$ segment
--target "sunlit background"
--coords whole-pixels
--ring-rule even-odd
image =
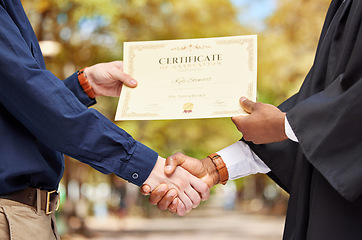
[[[322,25],[330,0],[170,0],[22,0],[25,8],[42,48],[48,69],[62,80],[81,68],[101,62],[122,60],[123,42],[128,41],[157,40],[211,37],[258,34],[258,100],[264,102],[277,105],[290,96],[297,92],[312,63]],[[229,182],[226,186],[218,186],[212,189],[212,197],[183,218],[159,210],[148,203],[147,198],[140,195],[138,188],[113,175],[106,176],[75,160],[66,157],[66,170],[60,186],[62,197],[60,209],[57,213],[58,229],[64,239],[171,239],[235,239],[281,239],[288,195],[265,176],[257,175]],[[116,122],[116,124],[127,131],[135,138],[158,152],[161,156],[166,157],[178,151],[197,158],[202,158],[239,140],[241,135],[229,119],[209,119],[205,120],[142,121]],[[100,97],[95,108],[113,121],[118,98]]]

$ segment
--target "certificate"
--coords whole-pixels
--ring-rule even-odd
[[[239,103],[239,97],[244,96],[254,101],[256,100],[257,58],[257,35],[195,39],[162,41],[124,42],[124,71],[129,74],[139,82],[136,88],[123,87],[117,109],[115,120],[149,120],[172,119],[217,118],[235,116],[245,114]]]

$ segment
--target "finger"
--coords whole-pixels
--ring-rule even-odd
[[[193,203],[189,197],[187,196],[185,192],[179,192],[178,198],[179,196],[179,198],[183,203],[186,209],[186,213],[187,212],[191,211],[193,207]]]
[[[121,81],[127,86],[132,88],[136,87],[138,83],[134,78],[127,74],[123,72],[118,71],[117,74],[117,79]]]
[[[168,190],[168,185],[166,184],[161,184],[152,191],[149,198],[149,202],[153,205],[156,205],[163,197],[167,192]]]
[[[177,210],[176,210],[178,215],[180,216],[184,216],[185,215],[187,211],[186,212],[186,208],[183,202],[179,199],[178,203]]]
[[[187,156],[181,153],[177,153],[167,158],[165,164],[165,169],[164,169],[166,174],[172,174],[178,165],[182,165],[185,161],[187,157]]]
[[[177,211],[178,203],[180,202],[178,198],[176,197],[169,206],[168,208],[169,212],[174,213]]]
[[[123,71],[123,62],[121,61],[114,61],[116,62],[112,62],[114,66],[115,68],[116,66],[116,71],[113,72],[115,73],[112,73],[115,78],[123,82],[126,86],[131,87],[136,87],[138,83],[137,82],[133,77]]]
[[[121,78],[123,83],[127,86],[132,88],[136,87],[138,83],[134,78],[129,75],[125,73],[121,72],[122,78]]]
[[[190,187],[190,188],[185,189],[185,192],[189,199],[191,200],[192,204],[192,208],[196,208],[200,203],[201,202],[201,198],[198,192],[194,189]],[[188,211],[186,212],[188,212],[192,209],[187,209]]]
[[[210,196],[210,189],[207,184],[200,180],[200,179],[191,177],[193,178],[190,178],[190,183],[193,188],[198,192],[201,197],[202,202],[203,201],[207,200]]]
[[[177,191],[174,189],[172,189],[168,191],[158,203],[157,206],[162,211],[167,209],[171,205],[173,201],[177,196]]]
[[[145,184],[143,185],[142,185],[140,190],[143,195],[149,195],[151,191],[151,187],[149,185]]]
[[[253,108],[254,102],[244,97],[241,97],[239,101],[240,103],[240,104],[244,110],[245,111],[248,113],[251,113]]]

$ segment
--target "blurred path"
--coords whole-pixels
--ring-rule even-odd
[[[280,216],[269,216],[244,214],[239,211],[225,211],[220,208],[216,208],[212,209],[208,207],[204,209],[195,209],[184,217],[175,216],[170,214],[165,217],[153,218],[149,219],[138,217],[126,217],[122,219],[111,218],[101,219],[92,218],[87,220],[87,227],[92,230],[92,236],[87,238],[79,236],[71,236],[62,238],[62,240],[83,240],[87,239],[96,240],[114,240],[118,239],[131,240],[194,240],[257,240],[281,240],[284,223],[284,217]]]

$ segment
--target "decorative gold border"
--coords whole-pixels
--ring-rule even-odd
[[[151,44],[147,45],[133,45],[129,46],[128,50],[129,52],[129,61],[128,59],[129,65],[129,73],[132,77],[134,70],[134,59],[136,56],[135,52],[137,51],[141,51],[149,49],[154,49],[163,48],[167,45],[165,44]],[[130,109],[129,105],[130,99],[130,94],[128,90],[126,93],[123,109],[122,107],[122,116],[125,117],[155,117],[159,116],[159,114],[147,113],[142,114],[138,114],[134,112],[128,112]]]
[[[127,92],[126,93],[125,99],[124,106],[122,109],[122,116],[125,117],[158,117],[159,115],[160,114],[152,113],[146,113],[140,114],[133,112],[128,112],[130,108],[129,107],[130,98],[130,94],[131,93]]]
[[[148,45],[133,45],[129,46],[129,73],[132,77],[134,69],[133,65],[135,56],[136,56],[135,51],[141,51],[151,49],[165,48],[166,44],[150,44]]]
[[[215,40],[216,43],[220,45],[238,44],[242,45],[247,44],[248,58],[248,66],[250,71],[253,72],[254,70],[254,60],[255,46],[253,36],[248,38],[236,39],[225,39]],[[129,53],[129,60],[128,58],[129,66],[129,74],[133,76],[134,68],[134,59],[136,56],[135,51],[141,51],[151,49],[156,49],[163,48],[167,45],[159,42],[154,44],[142,45],[130,45],[128,49]],[[160,115],[156,113],[146,113],[140,114],[133,112],[129,112],[130,108],[129,106],[130,98],[130,94],[127,90],[126,94],[123,108],[122,109],[122,116],[131,118],[134,117],[157,117]],[[195,44],[184,44],[183,46],[171,48],[171,50],[177,51],[181,51],[197,49],[202,49],[211,48],[211,46],[204,44],[205,45]],[[246,114],[242,109],[235,111],[218,111],[211,114],[215,116],[230,115],[235,115]],[[254,83],[250,83],[248,87],[247,93],[249,97],[254,95],[255,85]]]
[[[184,45],[172,48],[169,50],[176,51],[183,51],[187,50],[191,51],[197,49],[197,50],[208,49],[212,47],[210,45],[190,44],[184,44]]]
[[[220,45],[237,44],[238,44],[242,45],[247,44],[248,56],[248,63],[249,71],[253,72],[255,71],[254,64],[254,55],[256,51],[255,48],[255,40],[252,36],[248,38],[238,39],[233,39],[227,40],[223,39],[217,40],[215,42]],[[254,82],[253,82],[248,85],[248,87],[247,94],[249,98],[255,95],[255,86]],[[237,114],[246,113],[242,110],[235,112],[235,114],[239,113]],[[223,114],[234,114],[234,112],[226,112]],[[220,112],[215,113],[219,115]]]
[[[250,97],[254,96],[255,92],[255,86],[254,82],[250,83],[249,82],[247,93],[248,96],[246,97],[252,98]],[[250,99],[254,101],[256,99]]]
[[[211,114],[215,116],[230,115],[236,115],[245,114],[244,110],[240,109],[241,110],[233,111],[229,111],[223,110],[214,112]]]
[[[247,49],[249,53],[248,57],[248,62],[249,70],[253,72],[254,70],[254,57],[255,49],[254,38],[250,37],[251,38],[238,39],[224,40],[226,39],[216,40],[215,42],[220,45],[237,44],[238,44],[242,45],[247,44]]]

